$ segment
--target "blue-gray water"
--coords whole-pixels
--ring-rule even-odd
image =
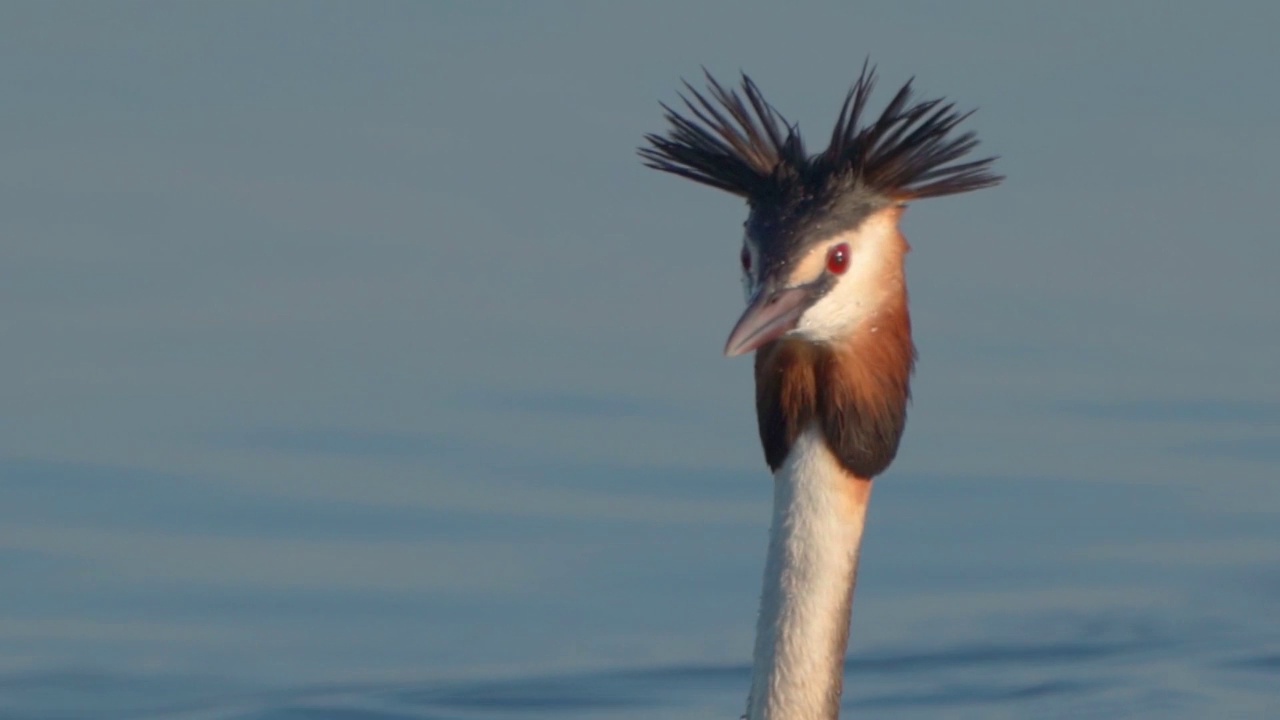
[[[883,718],[1262,718],[1280,716],[1280,249],[1273,210],[1280,155],[1275,5],[934,3],[895,2],[779,8],[724,3],[606,4],[6,4],[0,11],[0,403],[0,719],[147,718],[336,719],[735,718],[742,712],[770,494],[753,427],[749,364],[717,353],[741,304],[735,264],[743,209],[735,199],[642,169],[632,153],[686,75],[750,71],[774,103],[819,141],[865,54],[879,61],[887,88],[916,73],[921,90],[982,108],[970,121],[1009,178],[1000,189],[915,205],[905,219],[919,366],[907,436],[898,462],[877,485],[859,581],[846,683],[846,715]]]

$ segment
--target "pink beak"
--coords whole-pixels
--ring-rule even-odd
[[[755,295],[731,332],[724,350],[725,356],[737,356],[754,350],[780,337],[794,328],[810,300],[809,288],[805,286],[795,286],[768,293],[767,288]]]

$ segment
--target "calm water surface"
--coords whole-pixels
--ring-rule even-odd
[[[744,706],[771,491],[755,436],[748,363],[717,356],[741,303],[736,267],[740,203],[640,168],[632,150],[700,63],[727,77],[743,67],[816,141],[867,52],[882,64],[885,89],[918,72],[923,91],[982,108],[971,122],[1010,180],[996,190],[915,205],[906,216],[913,319],[922,356],[902,455],[876,486],[857,593],[845,692],[846,716],[885,718],[1280,718],[1280,247],[1275,231],[1280,96],[1273,93],[1279,6],[930,3],[896,2],[815,8],[634,4],[347,4],[0,5],[0,339],[0,720],[737,719]]]
[[[623,489],[600,498],[616,508],[665,495],[674,506],[758,506],[759,516],[648,518],[620,513],[608,519],[455,518],[421,510],[278,500],[211,479],[203,488],[170,489],[177,481],[109,470],[28,463],[8,466],[5,520],[9,537],[30,537],[56,514],[64,526],[45,546],[76,544],[80,552],[5,552],[5,573],[26,585],[7,585],[4,651],[11,664],[46,657],[0,676],[0,709],[13,718],[696,718],[737,716],[747,684],[750,625],[765,513],[763,481],[692,472],[665,482],[634,472],[646,494]],[[1269,560],[1280,534],[1267,511],[1206,509],[1202,490],[1054,479],[1001,479],[897,474],[883,480],[855,607],[854,646],[847,665],[846,709],[877,717],[1268,717],[1276,708],[1280,666],[1280,583]],[[502,590],[483,578],[494,562],[535,565]],[[69,532],[75,517],[109,517],[119,511],[122,526]],[[398,553],[417,554],[432,570],[416,578]],[[548,482],[548,477],[511,471],[509,483]],[[327,578],[311,576],[310,564],[332,568]]]

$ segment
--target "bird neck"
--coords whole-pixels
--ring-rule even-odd
[[[823,433],[813,426],[799,436],[775,476],[774,508],[755,646],[753,674],[747,714],[748,720],[833,720],[838,717],[853,592],[864,523],[872,482],[847,472],[828,448]]]

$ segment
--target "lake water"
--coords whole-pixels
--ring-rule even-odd
[[[2,716],[17,718],[548,718],[737,717],[749,678],[749,631],[765,513],[695,522],[688,508],[760,504],[764,494],[728,477],[693,473],[667,484],[635,474],[649,488],[641,502],[666,494],[677,512],[664,522],[626,516],[633,492],[602,493],[619,511],[607,519],[543,520],[516,513],[499,522],[415,510],[357,507],[348,502],[286,502],[209,483],[205,490],[165,490],[175,479],[114,475],[105,469],[29,465],[6,467],[6,554],[6,596],[3,652],[10,662],[48,658],[0,675]],[[1270,717],[1276,710],[1280,650],[1279,587],[1270,559],[1279,534],[1269,510],[1207,510],[1202,491],[1158,492],[1146,485],[908,475],[882,481],[855,606],[854,645],[847,666],[846,711],[877,717]],[[55,496],[62,526],[45,544],[78,545],[78,553],[16,552],[13,542],[52,522]],[[69,533],[72,515],[109,517],[118,511],[128,523]],[[455,566],[416,576],[400,559],[416,553],[429,566],[452,559]],[[498,591],[490,574],[511,575],[522,590]]]
[[[1276,6],[1188,9],[892,2],[847,8],[699,10],[553,3],[486,10],[478,6],[161,5],[0,7],[0,83],[8,89],[0,142],[0,660],[0,717],[6,720],[738,718],[744,707],[771,492],[753,427],[750,363],[718,356],[741,302],[736,265],[742,209],[738,201],[641,168],[632,151],[701,62],[727,78],[742,66],[818,141],[865,52],[884,67],[884,90],[918,72],[923,91],[982,108],[971,122],[1010,180],[995,190],[914,205],[906,217],[913,319],[921,354],[904,448],[875,491],[856,595],[844,715],[883,718],[1280,718],[1280,250],[1272,208],[1280,177],[1280,101],[1274,93]]]

